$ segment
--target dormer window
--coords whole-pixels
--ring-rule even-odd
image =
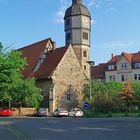
[[[140,68],[140,61],[139,63],[135,63],[135,68]]]
[[[108,70],[114,70],[115,69],[115,65],[108,65]]]
[[[44,61],[46,57],[46,48],[45,50],[40,56],[36,65],[33,70],[35,72],[39,69],[41,65]]]

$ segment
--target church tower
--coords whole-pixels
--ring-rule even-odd
[[[87,8],[82,4],[82,0],[72,0],[72,5],[66,10],[64,18],[65,24],[65,45],[67,45],[71,44],[74,50],[78,60],[80,64],[88,78],[90,78],[90,66],[88,62],[89,62],[90,58],[90,41],[91,23],[91,17],[89,12]]]

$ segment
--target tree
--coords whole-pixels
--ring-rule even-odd
[[[21,108],[21,106],[28,107],[37,107],[39,106],[41,101],[43,100],[43,96],[41,94],[41,88],[40,90],[37,86],[36,88],[35,81],[35,79],[33,78],[29,78],[31,79],[26,79],[21,82],[18,86],[18,88],[16,92],[17,93],[19,94],[14,94],[14,101],[16,101]]]
[[[17,86],[22,80],[21,70],[22,70],[26,63],[25,59],[21,58],[21,53],[17,51],[4,51],[3,48],[2,44],[0,42],[0,101],[4,102],[8,102],[10,108],[10,103],[13,99],[12,98],[14,91],[15,90]]]
[[[3,48],[2,44],[0,42],[0,101],[5,103],[9,103],[9,107],[10,107],[10,103],[17,102],[21,107],[21,105],[34,107],[38,106],[42,99],[42,97],[40,89],[36,87],[34,78],[28,79],[24,79],[21,73],[26,64],[26,60],[25,59],[21,57],[21,53],[18,51],[4,51]]]
[[[130,81],[126,81],[126,82],[122,91],[122,98],[124,105],[126,111],[132,111],[133,107],[134,107],[136,99],[135,101],[135,99],[134,92]]]

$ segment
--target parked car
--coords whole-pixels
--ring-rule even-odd
[[[74,108],[69,112],[69,116],[72,117],[82,117],[84,113],[83,112],[80,108]]]
[[[47,112],[46,108],[39,108],[38,107],[36,116],[41,116],[39,117],[43,116],[46,117],[47,116]]]
[[[58,117],[67,117],[69,115],[67,110],[63,108],[59,108],[57,109],[53,112],[53,116]]]
[[[6,108],[4,109],[0,109],[0,116],[12,116],[13,114],[13,110],[9,109],[10,108]]]

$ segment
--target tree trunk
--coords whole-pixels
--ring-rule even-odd
[[[11,108],[11,104],[9,100],[8,103],[8,108]]]
[[[21,116],[21,107],[22,109],[21,103],[19,103],[19,116]]]

